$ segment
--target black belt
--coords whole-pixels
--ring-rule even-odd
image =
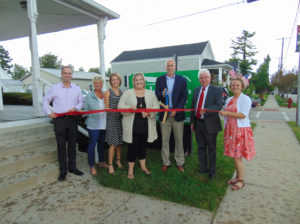
[[[63,118],[68,119],[77,118],[75,116],[67,115],[63,115],[65,116],[61,116],[58,118]]]

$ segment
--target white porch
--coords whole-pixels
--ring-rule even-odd
[[[42,97],[40,70],[38,48],[37,35],[69,29],[88,25],[97,24],[99,55],[99,64],[101,68],[101,73],[104,79],[105,77],[105,64],[104,51],[105,29],[108,20],[120,18],[118,14],[91,0],[44,0],[40,1],[34,0],[0,0],[1,4],[0,13],[0,25],[1,29],[0,36],[0,41],[4,41],[29,36],[29,44],[31,53],[33,88],[33,99],[34,115],[37,117],[44,116],[41,105]],[[1,96],[0,104],[2,101],[2,97]]]

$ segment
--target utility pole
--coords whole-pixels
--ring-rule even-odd
[[[281,71],[283,68],[283,57],[284,45],[284,41],[285,39],[289,39],[291,38],[287,38],[281,37],[283,38],[279,38],[276,40],[282,40],[281,56],[280,59],[280,65],[278,67],[280,68],[277,70]]]
[[[298,128],[300,125],[300,99],[299,95],[300,91],[300,53],[299,54],[298,71],[298,79],[297,96],[297,100],[296,117],[296,121]],[[300,52],[300,26],[299,24],[297,27],[297,37],[296,48],[296,52]]]

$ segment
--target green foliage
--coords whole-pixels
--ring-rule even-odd
[[[30,93],[23,93],[15,92],[11,92],[9,93],[3,93],[3,104],[10,105],[32,105],[32,94]]]
[[[7,50],[6,51],[2,45],[0,45],[0,65],[4,71],[8,72],[6,73],[11,73],[12,64],[11,66],[10,64],[12,60],[12,58],[10,58],[9,53]]]
[[[24,76],[28,75],[31,72],[24,67],[18,64],[14,64],[12,76],[13,79],[18,80]]]
[[[264,61],[259,67],[256,74],[253,75],[252,79],[251,79],[255,87],[256,92],[260,94],[262,94],[268,91],[270,85],[269,80],[269,70],[270,58],[268,54],[267,56],[264,60]]]
[[[280,95],[284,95],[284,93],[288,93],[297,86],[297,75],[293,72],[288,72],[284,74],[285,73],[281,70],[276,73],[275,74],[272,78],[271,85],[277,88],[278,88]]]
[[[275,95],[275,98],[279,106],[286,107],[288,107],[288,100],[287,98],[283,98],[278,95]],[[296,103],[292,102],[292,107],[296,107],[297,105]]]
[[[240,63],[240,69],[241,73],[244,77],[245,74],[250,74],[252,69],[251,67],[252,65],[256,65],[257,62],[253,58],[257,52],[255,47],[251,40],[251,39],[255,34],[255,32],[251,33],[245,30],[243,30],[241,36],[236,38],[236,40],[232,40],[232,44],[231,48],[233,49],[232,58],[232,62],[237,61],[241,62]]]
[[[98,180],[101,185],[134,193],[148,196],[170,201],[211,211],[216,211],[220,203],[226,192],[227,186],[227,180],[231,178],[234,171],[234,163],[232,159],[223,155],[223,131],[218,134],[217,143],[217,171],[215,180],[210,180],[206,174],[199,174],[197,171],[199,168],[197,149],[195,139],[193,146],[193,152],[190,156],[186,157],[185,164],[185,172],[180,174],[175,165],[171,166],[165,174],[161,170],[161,152],[156,150],[147,150],[147,167],[152,171],[152,177],[148,177],[142,172],[137,163],[135,166],[135,177],[132,181],[127,178],[127,168],[126,155],[127,147],[123,146],[122,155],[122,162],[126,169],[124,170],[120,170],[116,169],[116,176],[109,175],[107,171],[99,172]],[[170,156],[173,165],[175,163],[173,153]]]
[[[77,70],[80,71],[84,72],[84,68],[82,67],[81,67]]]
[[[39,58],[40,62],[40,67],[43,68],[49,68],[60,69],[62,66],[62,59],[58,60],[58,56],[54,55],[49,52],[50,53],[46,54]]]
[[[95,68],[91,68],[87,71],[92,72],[94,72],[100,74],[101,74],[101,68],[99,67],[93,67]],[[106,75],[105,73],[106,77],[109,77],[111,74],[111,68],[108,68],[106,71]]]
[[[291,128],[295,135],[299,143],[300,143],[300,127],[297,126],[296,122],[287,122]]]
[[[101,74],[101,68],[99,67],[94,67],[92,68],[91,68],[87,71],[90,72],[94,72],[100,74]]]

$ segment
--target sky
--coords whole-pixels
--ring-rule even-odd
[[[296,16],[299,0],[260,0],[250,3],[240,0],[134,0],[93,0],[119,14],[121,19],[107,21],[106,30],[106,37],[104,46],[106,70],[110,66],[110,62],[123,51],[143,49],[210,41],[216,61],[222,62],[229,59],[232,53],[231,42],[241,35],[243,30],[256,33],[252,40],[258,52],[255,57],[257,64],[253,71],[262,63],[268,54],[271,58],[270,67],[270,74],[274,74],[278,69],[282,46],[282,38],[291,38],[284,40],[283,67],[286,70],[298,69],[299,53],[295,53],[296,41],[296,28],[300,21]],[[64,65],[71,64],[77,69],[83,67],[86,71],[92,67],[100,66],[96,25],[84,27],[42,35],[38,36],[39,57],[50,52],[58,56]],[[28,68],[31,64],[28,37],[7,41],[1,41],[0,43],[9,53],[13,59],[12,63],[16,63]],[[181,17],[189,14],[196,14],[191,16]],[[168,19],[182,17],[175,20]]]

